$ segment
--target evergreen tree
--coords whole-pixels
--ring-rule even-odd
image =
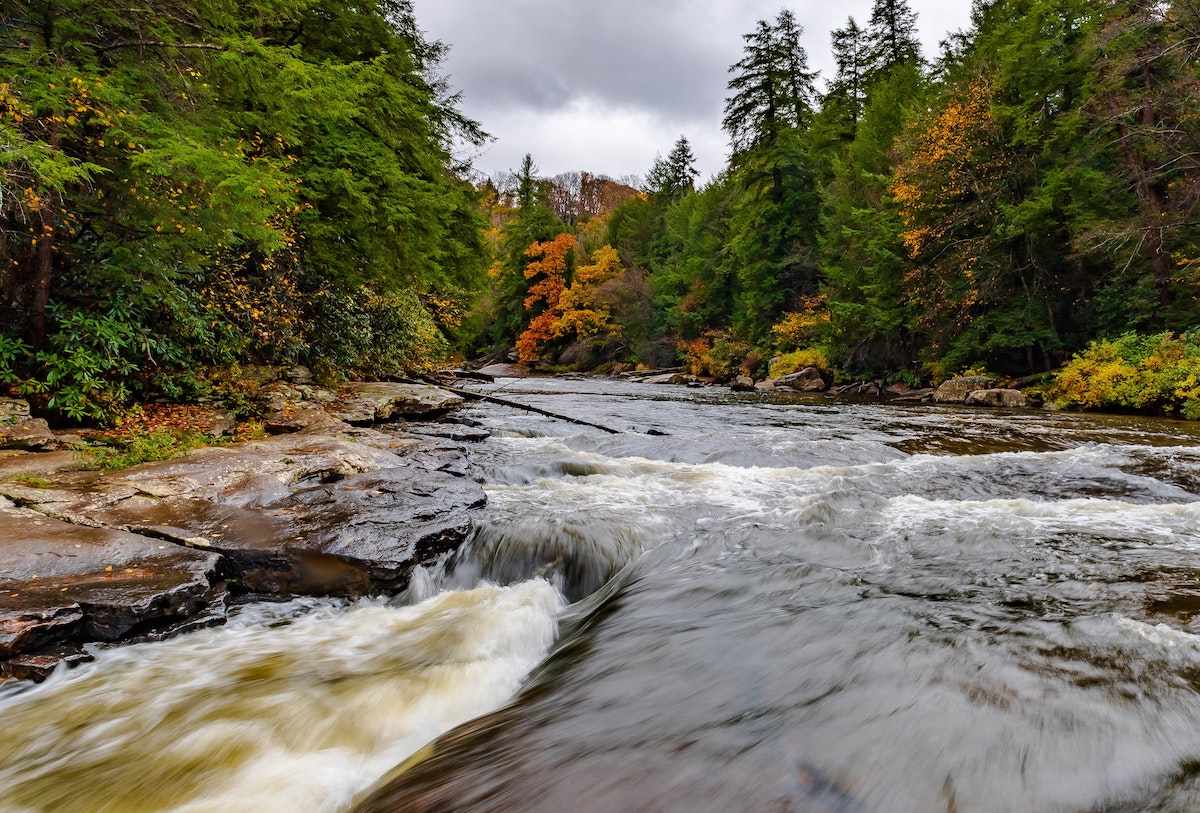
[[[789,303],[817,289],[815,247],[820,194],[804,140],[810,122],[814,75],[807,70],[807,56],[799,41],[802,30],[790,12],[782,11],[773,24],[760,20],[754,33],[745,36],[744,58],[733,66],[723,124],[731,139],[731,181],[739,193],[730,208],[730,238],[725,257],[737,274],[730,321],[739,337],[752,342],[761,341]]]
[[[916,35],[916,13],[911,10],[907,0],[875,0],[867,30],[870,42],[868,76],[874,81],[899,64],[920,61],[920,47]]]
[[[673,200],[695,191],[695,181],[699,173],[695,166],[695,157],[686,136],[680,136],[666,159],[657,157],[647,176],[646,188],[651,194]]]
[[[780,11],[774,24],[764,20],[759,20],[754,33],[744,35],[744,57],[729,69],[733,76],[727,84],[732,95],[726,98],[722,124],[729,136],[734,159],[757,146],[773,146],[783,130],[807,125],[814,95],[813,74],[807,71],[807,55],[799,40],[802,30],[789,10]]]
[[[316,0],[256,2],[150,0],[129,9],[105,2],[65,2],[4,5],[0,76],[22,79],[0,83],[0,140],[15,147],[0,155],[0,243],[6,260],[0,272],[0,329],[8,338],[23,333],[44,355],[26,354],[18,363],[29,387],[44,379],[75,383],[98,379],[71,348],[100,334],[73,328],[102,313],[112,343],[100,353],[112,363],[93,390],[111,385],[115,403],[128,395],[127,386],[168,386],[162,374],[220,360],[313,360],[333,352],[339,364],[354,364],[334,345],[346,335],[310,329],[320,320],[310,309],[336,302],[345,320],[369,319],[356,300],[362,284],[380,301],[403,302],[408,326],[421,333],[433,318],[415,297],[445,301],[478,284],[485,256],[474,191],[456,175],[450,141],[481,137],[478,128],[453,107],[453,94],[433,77],[445,48],[419,37],[407,0],[379,0],[352,5]],[[79,384],[70,400],[78,416],[96,417],[101,410]]]
[[[835,100],[843,106],[853,128],[858,123],[866,97],[867,72],[870,65],[870,54],[868,32],[862,29],[851,16],[844,27],[833,31],[831,35],[833,56],[837,69],[837,74],[823,100],[822,108]]]

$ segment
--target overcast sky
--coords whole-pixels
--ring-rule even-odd
[[[462,108],[496,138],[473,161],[484,174],[517,168],[528,151],[544,177],[575,169],[617,177],[632,174],[644,176],[659,152],[665,156],[681,133],[691,141],[704,180],[722,169],[728,149],[720,124],[729,66],[741,58],[742,34],[752,31],[758,19],[773,19],[782,7],[792,8],[803,28],[810,68],[821,71],[822,80],[833,76],[829,34],[852,16],[865,27],[873,0],[578,0],[414,0],[418,23],[431,37],[452,46],[445,67],[452,85],[463,92]],[[934,57],[946,32],[967,26],[969,0],[908,0],[916,13],[925,56]]]

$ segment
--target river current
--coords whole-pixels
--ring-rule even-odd
[[[495,432],[472,456],[489,497],[474,538],[442,567],[420,572],[405,596],[359,601],[308,600],[243,606],[228,625],[163,642],[101,651],[96,661],[0,699],[0,812],[373,813],[380,811],[796,811],[802,813],[1073,811],[1104,813],[1200,810],[1200,428],[1146,419],[855,403],[610,382],[501,379],[503,397],[624,430],[618,435],[488,404],[467,411]]]

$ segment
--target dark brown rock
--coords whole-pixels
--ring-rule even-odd
[[[38,652],[19,655],[0,663],[0,678],[9,678],[39,682],[45,680],[56,667],[63,666],[72,666],[94,660],[94,656],[76,645],[67,644],[51,647]]]
[[[738,376],[731,383],[731,390],[735,392],[753,392],[755,389],[755,383],[753,379],[747,376]]]
[[[20,508],[0,508],[0,527],[4,541],[0,546],[0,659],[11,661],[19,656],[38,656],[1,671],[15,675],[24,670],[33,673],[57,662],[47,648],[85,641],[118,641],[149,630],[170,631],[206,609],[213,601],[218,559],[215,553],[192,550],[119,530],[74,525]]]

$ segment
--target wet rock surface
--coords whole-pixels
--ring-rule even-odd
[[[214,553],[193,550],[115,529],[74,525],[27,509],[3,507],[0,512],[5,541],[0,546],[0,675],[35,677],[56,661],[71,654],[63,645],[81,641],[117,641],[156,629],[164,631],[188,622],[212,604],[219,557]]]
[[[460,397],[435,386],[382,382],[350,384],[343,392],[342,400],[329,408],[330,413],[341,420],[354,425],[367,425],[405,418],[424,418],[440,415],[461,408],[464,402]]]
[[[0,463],[0,677],[41,678],[58,662],[89,658],[81,644],[153,639],[185,629],[223,622],[227,594],[354,596],[397,592],[405,588],[415,565],[431,563],[463,542],[472,529],[471,511],[487,502],[482,488],[470,478],[464,450],[450,439],[352,427],[313,409],[272,430],[293,432],[235,446],[203,448],[178,459],[144,464],[118,472],[74,471],[69,460],[49,460],[53,455],[15,454]],[[472,430],[467,425],[427,425],[457,433]],[[53,481],[8,471],[53,474]],[[47,458],[42,468],[25,461]]]

